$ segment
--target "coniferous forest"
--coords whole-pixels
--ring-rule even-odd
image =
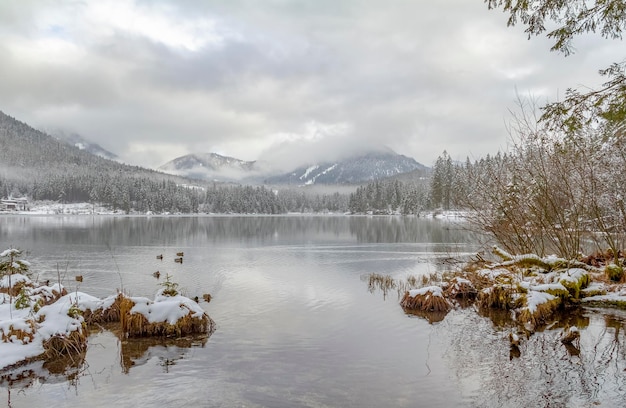
[[[131,166],[99,157],[58,140],[0,112],[0,197],[26,197],[35,201],[49,200],[64,203],[86,202],[102,204],[113,210],[144,213],[150,211],[156,213],[230,213],[277,214],[292,211],[304,212],[347,211],[347,195],[338,193],[322,194],[310,194],[295,190],[277,190],[262,186],[250,186],[222,183],[207,183],[166,174],[135,166]]]

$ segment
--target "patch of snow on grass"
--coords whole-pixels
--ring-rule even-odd
[[[430,293],[431,295],[441,297],[443,298],[443,291],[441,287],[437,286],[429,286],[417,289],[413,289],[409,291],[409,295],[410,297],[414,297],[420,295],[425,295]]]
[[[530,312],[533,313],[538,309],[536,308],[540,305],[556,299],[556,297],[548,293],[532,290],[528,292],[526,297],[527,301],[527,307]]]

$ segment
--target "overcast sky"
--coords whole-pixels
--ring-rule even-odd
[[[429,166],[444,149],[455,159],[477,158],[506,148],[508,109],[514,109],[516,93],[537,97],[542,102],[556,100],[568,87],[597,86],[601,81],[596,71],[623,57],[623,43],[590,36],[575,39],[576,54],[568,57],[549,51],[551,43],[543,38],[527,39],[522,27],[506,28],[507,15],[499,10],[489,11],[482,0],[202,0],[153,1],[149,0],[1,0],[0,5],[0,110],[39,129],[73,131],[119,155],[125,162],[154,168],[176,157],[193,152],[215,152],[246,160],[267,159],[286,165],[295,160],[314,161],[321,155],[332,157],[354,149],[383,145]]]

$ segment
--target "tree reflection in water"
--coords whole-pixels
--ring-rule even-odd
[[[571,311],[527,337],[522,336],[519,347],[511,347],[506,336],[515,325],[511,320],[499,315],[480,316],[472,311],[454,311],[440,324],[447,325],[447,360],[463,389],[477,406],[491,407],[502,406],[589,406],[597,404],[615,404],[620,407],[626,405],[626,354],[624,350],[626,338],[622,329],[626,322],[626,315],[618,311],[580,309],[576,311]],[[581,336],[579,348],[561,343],[560,339],[565,327],[578,326]]]

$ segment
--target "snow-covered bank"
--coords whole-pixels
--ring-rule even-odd
[[[490,315],[493,310],[503,310],[509,317],[511,324],[518,325],[527,333],[531,333],[560,318],[558,312],[572,310],[581,305],[585,306],[626,308],[626,279],[621,268],[614,263],[623,264],[624,259],[615,260],[605,253],[601,266],[590,265],[578,260],[568,260],[554,256],[540,257],[534,254],[512,255],[495,246],[493,253],[500,258],[501,262],[488,262],[481,257],[458,270],[418,278],[409,276],[406,282],[375,274],[369,276],[369,288],[381,288],[385,294],[388,289],[396,288],[401,299],[400,304],[407,312],[425,317],[432,323],[441,321],[449,310],[455,307],[465,307],[473,303],[480,314]],[[617,276],[612,273],[617,267],[621,274]]]
[[[0,272],[3,276],[0,280],[0,370],[39,359],[53,358],[82,352],[87,348],[88,323],[121,322],[123,337],[160,336],[176,337],[198,333],[213,333],[216,325],[196,302],[179,294],[175,289],[176,284],[168,281],[152,301],[146,298],[132,298],[120,293],[101,299],[79,291],[68,293],[59,282],[49,286],[35,283],[27,275],[27,263],[19,259],[21,251],[13,248],[0,253]]]
[[[1,289],[0,320],[0,333],[2,342],[0,344],[0,369],[9,366],[43,356],[50,351],[52,339],[63,339],[76,341],[77,350],[82,350],[86,345],[86,335],[83,318],[75,309],[70,295],[62,295],[67,292],[58,284],[50,286],[37,286],[27,277],[18,273],[10,275],[5,275],[2,279]],[[9,285],[9,279],[13,282]],[[14,296],[16,290],[18,295]]]
[[[132,209],[127,212],[120,209],[113,210],[103,205],[83,202],[84,203],[61,203],[53,201],[35,201],[30,203],[27,210],[22,210],[0,211],[0,214],[15,215],[135,215],[146,215],[150,216],[157,215],[163,216],[176,215],[273,215],[271,214],[237,213],[233,212],[225,213],[178,213],[164,212],[160,213],[151,211],[141,212]],[[465,221],[472,213],[460,210],[435,210],[421,213],[415,216],[423,218],[429,218],[454,221]],[[340,211],[336,212],[330,211],[311,212],[307,211],[303,212],[291,211],[277,215],[323,215],[327,216],[350,215],[389,216],[404,216],[400,212],[380,213],[375,213],[371,211],[364,213],[354,213]]]

